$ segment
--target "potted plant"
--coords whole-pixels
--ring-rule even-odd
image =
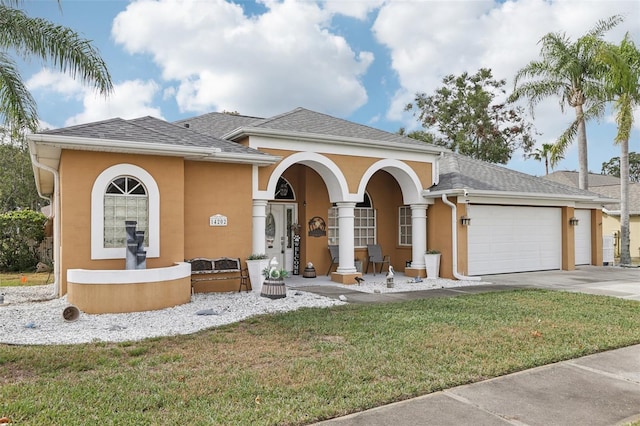
[[[440,259],[441,255],[440,251],[433,249],[429,249],[431,250],[427,250],[424,256],[427,278],[428,279],[435,279],[439,277],[439,271]]]
[[[262,270],[262,274],[265,279],[263,283],[260,295],[272,299],[277,299],[286,297],[286,287],[283,279],[288,276],[288,272],[278,266],[278,262],[275,256],[269,263],[268,267]]]
[[[247,266],[252,289],[252,291],[259,293],[261,292],[262,287],[265,277],[262,273],[263,270],[268,267],[269,263],[269,259],[266,254],[260,253],[262,254],[252,254],[247,257]]]

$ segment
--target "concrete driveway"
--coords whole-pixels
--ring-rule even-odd
[[[579,266],[573,271],[564,271],[558,270],[507,274],[487,275],[482,277],[482,282],[494,284],[527,288],[541,288],[610,296],[634,300],[640,300],[640,268],[634,267],[630,268],[615,266]]]

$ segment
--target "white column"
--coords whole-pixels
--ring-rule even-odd
[[[348,274],[356,273],[357,272],[354,261],[354,210],[356,203],[354,202],[337,202],[338,214],[339,238],[339,265],[336,271],[337,273]]]
[[[427,246],[426,242],[427,232],[426,222],[427,218],[426,212],[427,212],[428,205],[424,204],[411,204],[412,236],[412,259],[411,268],[418,269],[425,269],[424,256]]]
[[[252,254],[265,254],[266,252],[265,234],[266,216],[266,209],[268,202],[267,200],[253,200],[252,217]]]

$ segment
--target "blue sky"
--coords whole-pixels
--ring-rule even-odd
[[[36,62],[25,63],[20,70],[38,104],[42,124],[49,129],[116,117],[129,118],[150,115],[172,121],[213,111],[228,110],[261,117],[279,114],[300,106],[393,132],[403,127],[410,130],[420,128],[415,118],[402,110],[417,92],[434,93],[446,74],[474,73],[481,67],[492,68],[495,78],[506,79],[510,90],[515,72],[530,61],[539,58],[538,40],[548,32],[564,32],[575,41],[600,19],[620,13],[626,20],[607,34],[607,40],[619,42],[627,30],[640,45],[640,4],[639,0],[557,1],[529,0],[505,1],[459,0],[331,0],[323,1],[233,0],[138,0],[61,0],[62,12],[54,0],[27,1],[25,7],[30,16],[39,17],[70,27],[94,43],[107,63],[116,91],[106,100],[69,78]],[[589,170],[599,172],[603,162],[620,153],[613,141],[616,129],[609,116],[588,126]],[[551,99],[536,107],[534,124],[540,133],[538,144],[552,142],[573,119],[572,111],[561,112],[557,100]],[[544,165],[534,160],[524,160],[521,152],[516,152],[508,167],[536,175],[544,175]],[[577,150],[574,144],[555,170],[577,170]],[[640,112],[636,111],[636,123],[629,150],[640,151]]]

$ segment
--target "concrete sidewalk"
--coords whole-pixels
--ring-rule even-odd
[[[423,425],[621,425],[640,420],[640,344],[524,371],[407,400],[319,423],[317,425],[365,425],[369,426],[386,425],[402,426]],[[485,276],[479,286],[385,294],[360,294],[356,291],[349,292],[350,303],[380,303],[430,297],[446,297],[455,295],[520,288],[541,288],[604,295],[640,301],[640,268],[630,268],[584,266],[572,271],[551,271]],[[320,285],[306,290],[336,298],[346,290]]]
[[[316,424],[330,426],[355,425],[369,426],[450,425],[472,425],[477,426],[500,425],[582,425],[623,425],[640,419],[640,345],[638,345],[532,369],[469,385],[462,386],[326,421]]]

